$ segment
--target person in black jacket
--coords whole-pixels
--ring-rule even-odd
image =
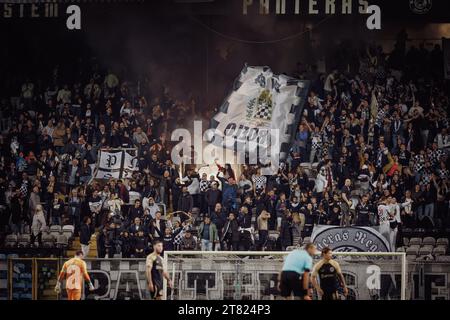
[[[228,219],[223,228],[221,242],[225,243],[228,250],[238,251],[239,249],[239,239],[240,241],[239,225],[236,219],[235,214],[231,212],[232,213],[229,213]]]
[[[189,193],[186,186],[183,186],[182,190],[182,194],[179,198],[178,203],[178,210],[183,211],[187,213],[190,213],[193,207],[193,197]],[[186,218],[185,215],[181,215],[181,219],[183,222]]]
[[[105,258],[106,254],[106,251],[105,242],[107,234],[107,230],[106,227],[102,229],[97,238],[97,257],[100,258]]]
[[[370,220],[371,211],[370,204],[369,206],[368,199],[369,199],[368,195],[364,195],[361,197],[361,201],[357,204],[356,209],[356,226],[370,226],[371,224],[371,218]]]
[[[285,210],[284,212],[284,216],[282,217],[280,229],[280,236],[282,251],[285,251],[287,247],[292,246],[293,242],[292,225],[292,215],[290,211],[289,210]]]
[[[162,237],[164,251],[173,251],[174,249],[174,240],[171,228],[166,227],[165,230],[165,232],[163,238]]]
[[[121,246],[122,258],[130,258],[131,256],[131,238],[128,232],[126,231],[122,231],[124,232],[121,232],[119,239]]]
[[[269,230],[276,230],[277,218],[276,208],[277,200],[277,196],[274,191],[275,190],[270,190],[265,198],[265,207],[266,209],[269,213],[271,217],[269,221]]]
[[[160,211],[156,212],[155,217],[150,224],[150,236],[152,237],[153,241],[158,240],[162,240],[164,236],[165,230],[167,225],[166,220],[165,220],[161,218],[162,215]]]
[[[255,208],[255,205],[253,201],[252,196],[248,195],[249,196],[245,196],[244,200],[243,198],[243,202],[241,206],[242,207],[246,207],[248,212],[249,215],[250,213],[250,217],[253,213],[253,209]]]
[[[138,199],[136,199],[135,202],[134,207],[131,208],[128,215],[128,221],[130,222],[135,221],[135,218],[141,218],[143,215],[143,209],[141,205],[141,201]]]
[[[313,229],[314,225],[317,224],[317,218],[316,211],[313,210],[313,205],[309,202],[306,207],[303,211],[303,213],[305,216],[305,222],[304,233],[305,237],[307,237],[311,236]]]
[[[135,258],[143,258],[145,255],[145,251],[148,247],[148,239],[149,238],[145,237],[144,233],[141,229],[133,239],[132,251]]]
[[[83,220],[83,224],[80,227],[80,239],[81,249],[83,253],[84,257],[87,257],[89,253],[90,247],[90,241],[91,237],[95,230],[94,229],[93,224],[92,226],[90,217],[86,216]]]
[[[237,219],[238,221],[239,227],[241,228],[240,233],[240,250],[247,251],[249,251],[251,246],[252,246],[252,233],[251,235],[252,229],[252,214],[248,212],[248,207],[246,206],[242,206],[240,210],[240,212]]]
[[[134,220],[133,224],[129,227],[128,231],[131,236],[133,236],[137,235],[138,232],[142,230],[145,234],[145,226],[141,224],[143,223],[139,217],[135,217]]]
[[[59,193],[54,193],[54,197],[52,203],[51,201],[50,210],[50,215],[49,213],[50,219],[50,224],[61,225],[61,219],[64,212],[64,201],[62,201],[59,197]]]
[[[21,233],[23,217],[24,217],[24,202],[22,198],[21,199],[21,194],[20,189],[13,190],[13,194],[11,198],[11,230],[14,234],[18,234]]]
[[[211,215],[211,220],[216,226],[217,227],[221,250],[223,250],[224,246],[223,242],[221,241],[223,237],[222,236],[223,228],[226,222],[226,215],[222,208],[222,207],[221,203],[217,203],[214,210]]]
[[[211,215],[211,214],[214,210],[217,203],[221,203],[221,192],[218,188],[218,183],[214,181],[211,185],[211,188],[206,191],[206,195],[205,196],[208,209],[208,214]]]
[[[173,210],[176,211],[181,210],[179,207],[179,200],[181,196],[182,192],[182,188],[183,186],[181,182],[179,177],[177,177],[173,183],[171,185],[172,200]]]
[[[119,234],[120,234],[118,226],[114,223],[113,222],[108,225],[106,229],[105,244],[106,252],[108,256],[108,258],[112,258],[115,256],[113,255],[117,253],[117,246],[119,238]]]

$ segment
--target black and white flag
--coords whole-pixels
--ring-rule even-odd
[[[113,178],[117,179],[122,178],[130,178],[134,172],[139,170],[138,168],[137,153],[137,149],[128,149],[124,150],[118,149],[113,150],[99,150],[99,158],[96,169],[94,171],[94,179],[106,179]]]
[[[280,160],[286,159],[289,151],[292,138],[295,134],[307,96],[309,87],[309,81],[299,80],[283,75],[275,75],[269,67],[254,67],[246,66],[234,83],[233,90],[225,100],[216,116],[212,120],[211,127],[216,130],[211,140],[215,145],[231,149],[235,149],[238,153],[242,153],[242,146],[246,145],[245,154],[271,154],[276,153]]]

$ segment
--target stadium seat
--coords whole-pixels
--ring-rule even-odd
[[[62,232],[61,226],[57,225],[52,225],[50,228],[50,233],[56,238],[57,238],[59,234],[60,236],[61,230]]]
[[[430,254],[428,255],[421,255],[416,258],[416,261],[419,262],[429,261],[433,261],[436,259]]]
[[[302,238],[300,237],[293,237],[293,242],[294,246],[301,246],[302,242]]]
[[[23,233],[26,234],[30,234],[31,233],[30,230],[30,226],[29,225],[25,225],[23,229]]]
[[[267,236],[275,241],[279,238],[279,232],[275,231],[270,231],[269,234],[269,236]]]
[[[18,240],[18,239],[17,235],[13,234],[9,234],[11,235],[6,236],[5,243],[5,247],[7,248],[11,248],[16,247]]]
[[[409,246],[406,250],[406,254],[409,255],[416,255],[416,257],[419,253],[420,246],[418,245],[411,245],[413,246]]]
[[[437,256],[436,259],[436,261],[441,262],[443,262],[450,263],[450,256]]]
[[[398,247],[396,250],[396,252],[405,252],[405,247]]]
[[[421,256],[428,255],[432,254],[433,250],[433,246],[431,245],[425,245],[419,249],[419,255]]]
[[[60,232],[62,229],[63,228],[59,225],[51,225],[49,229],[50,232],[55,231]]]
[[[298,247],[294,246],[288,246],[287,248],[286,246],[286,251],[292,251],[296,249]]]
[[[55,245],[55,239],[52,234],[51,234],[48,232],[44,232],[42,236],[42,243],[44,248],[53,248]]]
[[[436,239],[433,237],[425,237],[422,242],[422,245],[429,245],[434,246],[436,243]]]
[[[409,238],[404,237],[403,240],[403,245],[407,247],[409,244],[409,240],[410,242]]]
[[[447,238],[438,238],[436,242],[436,246],[445,245],[448,247],[449,243],[449,239]]]
[[[432,253],[436,256],[445,255],[447,251],[447,246],[441,245],[438,246],[434,248]]]
[[[417,257],[417,256],[413,254],[409,255],[408,256],[408,253],[406,257],[408,261],[415,261]]]
[[[17,242],[18,247],[20,247],[24,248],[29,247],[31,241],[31,237],[30,234],[22,234],[18,236],[18,244]]]
[[[303,243],[306,244],[311,242],[311,238],[310,237],[306,237],[303,239]]]
[[[65,225],[62,227],[62,231],[65,236],[70,240],[73,237],[74,233],[74,226],[72,225]]]
[[[62,233],[60,233],[56,238],[56,244],[57,248],[67,248],[68,244],[68,240],[66,236]]]
[[[75,228],[74,226],[69,224],[70,225],[64,225],[61,230],[64,232],[65,231],[72,231],[70,232],[74,233]]]
[[[413,237],[415,238],[411,238],[409,242],[409,246],[420,246],[422,243],[422,239],[417,237]]]

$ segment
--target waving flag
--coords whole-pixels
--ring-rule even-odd
[[[96,167],[94,171],[94,179],[106,179],[113,178],[117,179],[122,178],[130,178],[134,172],[139,170],[137,163],[137,149],[115,149],[111,150],[99,150],[99,159],[97,163]]]
[[[276,152],[281,160],[286,159],[301,116],[304,104],[307,98],[309,82],[292,78],[287,76],[274,74],[269,67],[252,67],[246,66],[234,83],[232,91],[223,103],[218,113],[212,120],[211,127],[216,130],[212,139],[215,145],[235,150],[240,153],[239,147],[247,143],[246,153],[270,154]],[[277,132],[275,139],[272,132]],[[276,145],[276,151],[272,148]]]

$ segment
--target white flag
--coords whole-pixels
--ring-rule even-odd
[[[94,178],[99,179],[110,179],[108,178],[122,179],[131,178],[133,173],[139,170],[138,165],[137,153],[137,149],[132,149],[122,150],[119,149],[115,150],[100,150],[99,155],[99,160],[95,171]]]
[[[95,178],[98,179],[111,179],[109,178],[119,179],[120,177],[120,170],[112,171],[107,171],[99,169],[98,169],[95,174]]]
[[[242,71],[239,77],[235,82],[233,90],[224,102],[218,114],[213,118],[211,127],[217,130],[214,137],[214,144],[242,152],[241,148],[245,143],[252,142],[245,147],[248,154],[254,153],[258,147],[258,154],[266,155],[276,153],[282,161],[286,158],[302,112],[303,106],[307,97],[309,82],[296,79],[283,75],[276,75],[267,67],[246,67]]]
[[[106,151],[100,151],[99,169],[112,170],[114,170],[121,169],[123,152],[121,151],[108,152]]]
[[[124,164],[123,168],[126,170],[134,171],[138,171],[139,170],[138,165],[138,160],[137,155],[133,155],[131,151],[125,151]],[[134,152],[135,154],[138,152]]]

